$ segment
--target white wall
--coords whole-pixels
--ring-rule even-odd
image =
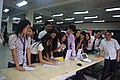
[[[0,33],[1,31],[1,26],[2,16],[3,4],[3,0],[0,0]]]
[[[86,29],[97,30],[95,29],[99,30],[97,29],[102,30],[108,29],[111,30],[120,30],[120,22],[115,22],[117,23],[85,23],[79,24],[75,24],[77,28],[82,29]]]

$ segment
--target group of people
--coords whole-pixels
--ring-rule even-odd
[[[112,38],[111,39],[112,35],[110,31],[106,31],[105,34],[105,38],[104,40],[101,36],[101,31],[97,30],[95,33],[94,37],[92,39],[90,33],[84,31],[80,31],[78,28],[77,30],[75,25],[70,25],[68,26],[66,31],[61,31],[58,29],[53,27],[51,23],[49,22],[45,22],[44,30],[42,31],[38,34],[37,35],[36,30],[34,27],[30,27],[31,24],[29,20],[24,19],[20,21],[16,30],[15,33],[10,36],[9,37],[9,41],[8,43],[11,50],[12,54],[10,57],[8,64],[8,68],[15,67],[16,67],[16,69],[21,71],[25,71],[25,69],[21,66],[25,65],[32,66],[30,67],[35,67],[32,63],[40,62],[40,63],[53,65],[57,65],[57,60],[56,62],[55,57],[61,57],[65,58],[66,52],[67,50],[71,49],[72,51],[71,59],[74,60],[78,51],[78,49],[82,49],[82,52],[85,53],[90,53],[95,54],[99,52],[100,51],[104,50],[105,54],[105,58],[104,69],[102,79],[103,80],[107,77],[107,74],[111,69],[113,73],[114,72],[117,70],[117,62],[119,62],[120,58],[120,46],[116,40]]]
[[[1,31],[0,34],[0,46],[2,43],[5,47],[6,44],[8,44],[8,37],[7,28],[6,26],[4,32]]]

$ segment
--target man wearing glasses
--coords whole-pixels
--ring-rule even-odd
[[[104,58],[105,56],[104,64],[104,68],[102,76],[102,79],[100,80],[106,80],[107,77],[108,79],[109,75],[110,77],[112,72],[114,75],[117,70],[117,63],[119,62],[120,54],[120,46],[117,41],[118,40],[116,40],[112,38],[110,37],[112,37],[111,32],[112,31],[106,31],[105,34],[105,39],[102,40],[100,46],[100,50],[104,50]]]
[[[95,54],[99,52],[99,46],[101,42],[102,38],[101,37],[101,32],[102,31],[99,30],[95,31],[94,39],[93,37],[91,40],[91,44],[90,45],[92,53],[93,54]]]

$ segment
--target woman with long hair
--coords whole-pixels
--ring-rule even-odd
[[[15,32],[15,34],[11,35],[9,38],[9,48],[10,48],[12,53],[9,60],[8,64],[8,68],[15,67],[16,67],[17,70],[21,71],[25,71],[26,69],[21,66],[26,66],[28,62],[28,66],[32,67],[35,66],[31,64],[31,60],[30,56],[31,58],[30,47],[30,42],[28,41],[30,41],[27,35],[29,29],[31,24],[29,20],[24,19],[20,21],[17,28]]]
[[[44,64],[56,65],[56,63],[54,61],[50,60],[51,49],[52,47],[51,48],[52,38],[46,34],[40,42],[35,42],[37,43],[32,44],[31,51],[32,54],[38,54],[39,58],[39,61]]]

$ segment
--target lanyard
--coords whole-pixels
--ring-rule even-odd
[[[23,55],[25,58],[25,38],[24,37],[24,42],[20,36],[18,37],[20,38],[22,45],[23,43]],[[25,59],[24,57],[23,60],[24,63]]]

